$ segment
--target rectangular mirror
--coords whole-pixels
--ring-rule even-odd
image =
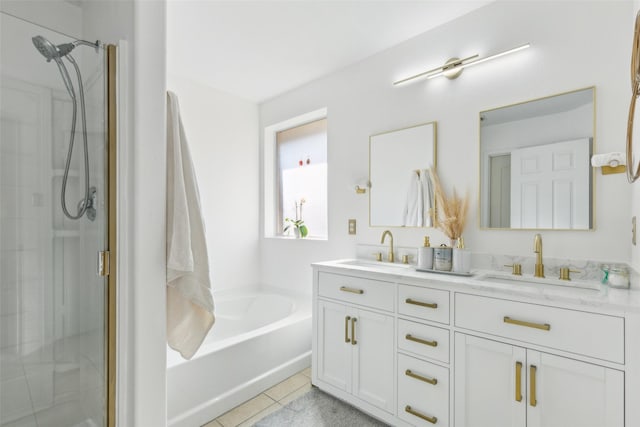
[[[480,121],[480,228],[589,230],[593,228],[593,212],[594,182],[590,160],[594,147],[595,123],[595,88],[592,87],[481,112]]]
[[[370,185],[369,212],[370,226],[397,227],[433,227],[434,199],[429,170],[436,165],[436,121],[370,136],[370,168],[369,177]]]

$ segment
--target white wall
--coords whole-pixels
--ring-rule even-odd
[[[265,283],[309,291],[311,283],[310,262],[355,255],[355,243],[378,243],[383,229],[368,227],[368,196],[356,195],[353,189],[355,181],[368,175],[368,137],[372,134],[434,120],[438,122],[438,162],[441,179],[448,189],[454,184],[459,191],[470,189],[473,203],[465,236],[466,246],[474,251],[532,256],[533,231],[481,231],[477,225],[478,161],[478,112],[484,110],[593,85],[597,88],[597,120],[596,145],[600,152],[623,151],[629,86],[628,77],[631,2],[504,2],[494,3],[352,66],[262,104],[260,108],[261,128],[322,107],[328,107],[329,163],[329,242],[262,239],[262,277]],[[630,190],[623,175],[603,176],[598,172],[596,179],[596,231],[574,232],[542,232],[546,257],[624,261],[629,259]],[[468,69],[456,80],[441,78],[394,87],[392,81],[439,65],[452,56],[465,57],[476,53],[491,54],[525,43],[533,44],[528,50]],[[393,228],[396,245],[419,246],[425,233],[435,245],[445,241],[441,232],[433,230],[422,231]],[[350,217],[358,220],[358,236],[347,236],[347,221]]]
[[[205,222],[213,291],[234,287],[255,285],[259,283],[258,224],[259,220],[258,187],[259,178],[258,147],[258,109],[255,103],[216,90],[180,76],[169,75],[168,88],[177,94],[180,102],[181,114],[197,175],[203,214]]]

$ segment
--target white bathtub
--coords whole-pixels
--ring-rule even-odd
[[[167,348],[167,397],[168,425],[189,427],[200,426],[310,365],[311,355],[311,297],[290,295],[277,291],[260,291],[244,289],[218,292],[214,294],[216,322],[196,355],[189,361],[183,360],[179,353]]]

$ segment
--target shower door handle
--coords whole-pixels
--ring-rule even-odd
[[[110,265],[110,255],[109,251],[98,251],[98,265],[97,272],[98,276],[104,277],[109,275]]]

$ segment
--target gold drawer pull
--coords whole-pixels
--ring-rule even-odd
[[[437,341],[430,341],[418,338],[415,337],[410,334],[406,334],[405,339],[411,341],[426,345],[433,347],[437,347],[438,344]]]
[[[363,294],[364,292],[365,291],[361,289],[357,289],[344,286],[342,286],[341,285],[340,290],[344,292],[348,292],[356,294]]]
[[[536,391],[536,373],[537,369],[535,365],[530,365],[530,405],[533,407],[537,406]]]
[[[438,381],[434,378],[430,378],[422,376],[418,374],[413,373],[411,370],[407,369],[405,372],[405,375],[418,380],[429,383],[429,384],[436,385]]]
[[[545,324],[529,322],[510,318],[511,317],[505,316],[504,315],[503,321],[510,324],[533,328],[548,331],[552,328],[550,324]]]
[[[516,376],[515,395],[515,399],[517,402],[521,402],[522,400],[521,382],[522,372],[522,366],[523,366],[521,362],[516,362],[516,373],[515,371]]]
[[[428,303],[415,300],[414,300],[410,298],[405,299],[405,303],[419,306],[424,307],[435,309],[438,307],[438,303]]]
[[[350,343],[351,341],[348,335],[348,328],[349,322],[351,319],[351,317],[349,316],[345,316],[345,343]]]
[[[351,317],[351,341],[352,345],[356,345],[357,343],[355,333],[355,323],[357,322],[357,318],[353,317],[352,319]]]
[[[431,417],[420,413],[412,409],[411,406],[407,405],[405,407],[405,411],[410,414],[422,419],[430,423],[435,424],[437,423],[437,417]]]

